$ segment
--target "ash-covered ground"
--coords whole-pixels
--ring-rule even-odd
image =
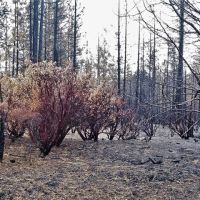
[[[28,138],[22,138],[13,145],[7,139],[4,162],[0,166],[0,199],[47,200],[132,200],[136,199],[163,200],[174,200],[178,199],[183,200],[196,200],[200,199],[200,139],[181,140],[178,136],[171,137],[170,133],[165,129],[160,129],[150,143],[139,139],[128,141],[113,141],[101,140],[97,143],[91,142],[85,142],[68,137],[60,148],[54,148],[48,157],[40,159],[38,150],[33,146],[31,147],[30,142]]]

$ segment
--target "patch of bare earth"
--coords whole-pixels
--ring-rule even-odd
[[[157,199],[165,199],[196,200],[200,199],[200,141],[192,139],[188,141],[182,140],[175,136],[172,139],[166,130],[160,130],[156,137],[148,143],[140,140],[124,141],[108,141],[104,140],[97,143],[91,142],[84,142],[77,140],[67,139],[60,148],[54,148],[51,154],[44,159],[38,157],[39,152],[33,147],[30,149],[29,141],[25,138],[12,145],[7,141],[4,161],[0,166],[0,199],[49,200],[79,200],[105,200],[112,200]]]

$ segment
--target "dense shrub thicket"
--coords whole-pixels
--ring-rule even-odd
[[[5,121],[6,129],[13,141],[27,132],[30,136],[31,140],[35,143],[44,156],[48,155],[52,147],[61,145],[65,137],[70,131],[78,133],[83,140],[92,140],[97,141],[100,133],[107,134],[108,138],[113,139],[117,134],[121,139],[134,138],[138,132],[134,121],[136,117],[131,109],[125,109],[125,104],[121,97],[118,97],[115,89],[112,85],[105,83],[98,85],[97,81],[92,76],[87,74],[79,76],[68,69],[63,69],[55,67],[52,63],[42,63],[35,65],[30,65],[24,73],[15,78],[5,76],[1,79],[3,96],[4,101],[1,105],[1,110],[5,115]]]

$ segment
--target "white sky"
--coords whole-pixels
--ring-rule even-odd
[[[83,31],[86,32],[86,39],[88,40],[89,48],[93,54],[96,54],[98,35],[100,36],[100,42],[103,40],[102,35],[105,36],[109,46],[109,49],[115,58],[117,57],[116,44],[117,46],[117,36],[116,36],[118,20],[117,18],[118,4],[118,0],[80,0],[83,7],[85,7],[85,10],[83,18]],[[132,64],[136,62],[137,52],[138,25],[133,18],[129,18],[128,32],[128,56],[129,64],[134,65]],[[122,55],[123,57],[124,41],[124,17],[121,20],[121,35]],[[124,4],[125,0],[121,0],[121,14],[123,14],[125,10]],[[129,9],[134,5],[132,0],[128,0]],[[137,10],[133,10],[132,13],[137,13]],[[104,32],[104,29],[107,29],[107,33]]]
[[[107,30],[112,25],[116,26],[117,29],[117,17],[115,14],[117,10],[117,0],[81,0],[82,5],[83,7],[84,5],[85,9],[83,20],[83,30],[87,32],[87,38],[89,41],[89,47],[90,47],[92,51],[94,51],[96,47],[98,36],[102,34],[105,27]]]

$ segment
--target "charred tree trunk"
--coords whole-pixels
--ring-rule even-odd
[[[183,62],[184,44],[184,20],[185,4],[185,0],[180,0],[180,20],[179,37],[179,52],[178,61],[177,76],[176,91],[175,102],[178,110],[180,110],[184,107],[183,106],[182,104],[184,100],[183,91],[184,93],[183,82]]]
[[[8,47],[9,49],[8,44],[8,17],[9,16],[5,15],[5,71],[7,74],[8,68],[8,63],[9,55],[8,50],[9,52]],[[9,72],[10,74],[10,71]]]
[[[58,59],[59,61],[58,56],[58,49],[57,44],[58,40],[57,42],[58,38],[58,5],[59,1],[58,3],[59,0],[56,0],[55,4],[55,8],[54,21],[54,48],[53,52],[54,56],[54,61],[57,65],[58,63]]]
[[[3,118],[4,117],[0,116],[0,161],[1,163],[3,159],[4,149],[5,138],[4,133],[4,123]]]
[[[120,0],[118,0],[118,34],[117,32],[118,38],[118,46],[117,44],[118,48],[118,95],[121,95],[121,37],[120,39],[121,35],[121,24],[120,9],[121,4],[120,6]]]
[[[4,149],[5,138],[4,131],[4,120],[2,114],[0,116],[0,161],[1,163],[3,159]],[[0,101],[2,104],[3,100],[1,87],[1,83],[0,85]]]
[[[156,39],[155,20],[154,23],[154,32],[153,47],[153,61],[152,65],[153,63],[152,70],[152,101],[154,105],[156,98],[155,100],[156,96],[155,98],[156,92]]]
[[[33,63],[37,63],[38,61],[38,0],[34,0],[34,13],[33,28]]]
[[[17,6],[16,9],[16,23],[17,21],[16,26],[16,76],[18,76],[19,70],[19,5],[17,4],[19,4],[18,0],[16,6]]]
[[[152,94],[151,93],[151,75],[152,61],[152,36],[150,32],[149,48],[149,74],[148,79],[149,77],[149,82],[148,87],[149,85],[148,89],[149,87],[149,95],[148,98],[149,96],[149,101],[151,101]]]
[[[97,54],[97,76],[98,84],[100,84],[100,43],[99,38],[98,36],[98,41]]]
[[[145,95],[144,90],[144,86],[145,72],[145,44],[144,39],[143,37],[143,41],[142,54],[142,60],[141,58],[142,64],[142,68],[140,74],[141,72],[140,85],[140,91],[139,100],[140,102],[144,102]]]
[[[140,31],[141,27],[140,28],[141,24],[141,20],[139,16],[139,25],[138,40],[138,51],[137,66],[137,72],[136,83],[136,87],[135,102],[135,107],[138,108],[139,100],[139,93],[140,77],[140,41],[141,29]]]
[[[123,97],[125,100],[126,94],[126,86],[127,70],[127,41],[128,25],[128,5],[127,0],[124,2],[126,3],[125,18],[125,45],[124,60],[124,77],[123,92]]]
[[[74,38],[73,51],[73,63],[74,71],[78,70],[77,69],[77,0],[75,0],[74,16],[74,33],[73,33],[74,35],[73,40]]]
[[[32,12],[33,10],[33,5],[32,0],[30,0],[29,5],[29,43],[30,47],[29,52],[30,50],[29,55],[31,62],[33,58],[33,24],[32,20],[33,16]]]
[[[40,23],[40,27],[39,42],[39,48],[38,57],[38,61],[41,62],[42,60],[42,56],[43,42],[43,31],[44,17],[44,0],[42,0],[41,3],[41,14]]]
[[[17,10],[17,2],[15,2],[15,10],[14,8],[15,12],[15,18],[14,23],[15,23],[14,27],[14,31],[13,38],[14,36],[13,43],[13,51],[12,66],[12,77],[16,76],[15,75],[15,68],[16,54],[16,35],[17,21],[17,12],[16,14]]]

